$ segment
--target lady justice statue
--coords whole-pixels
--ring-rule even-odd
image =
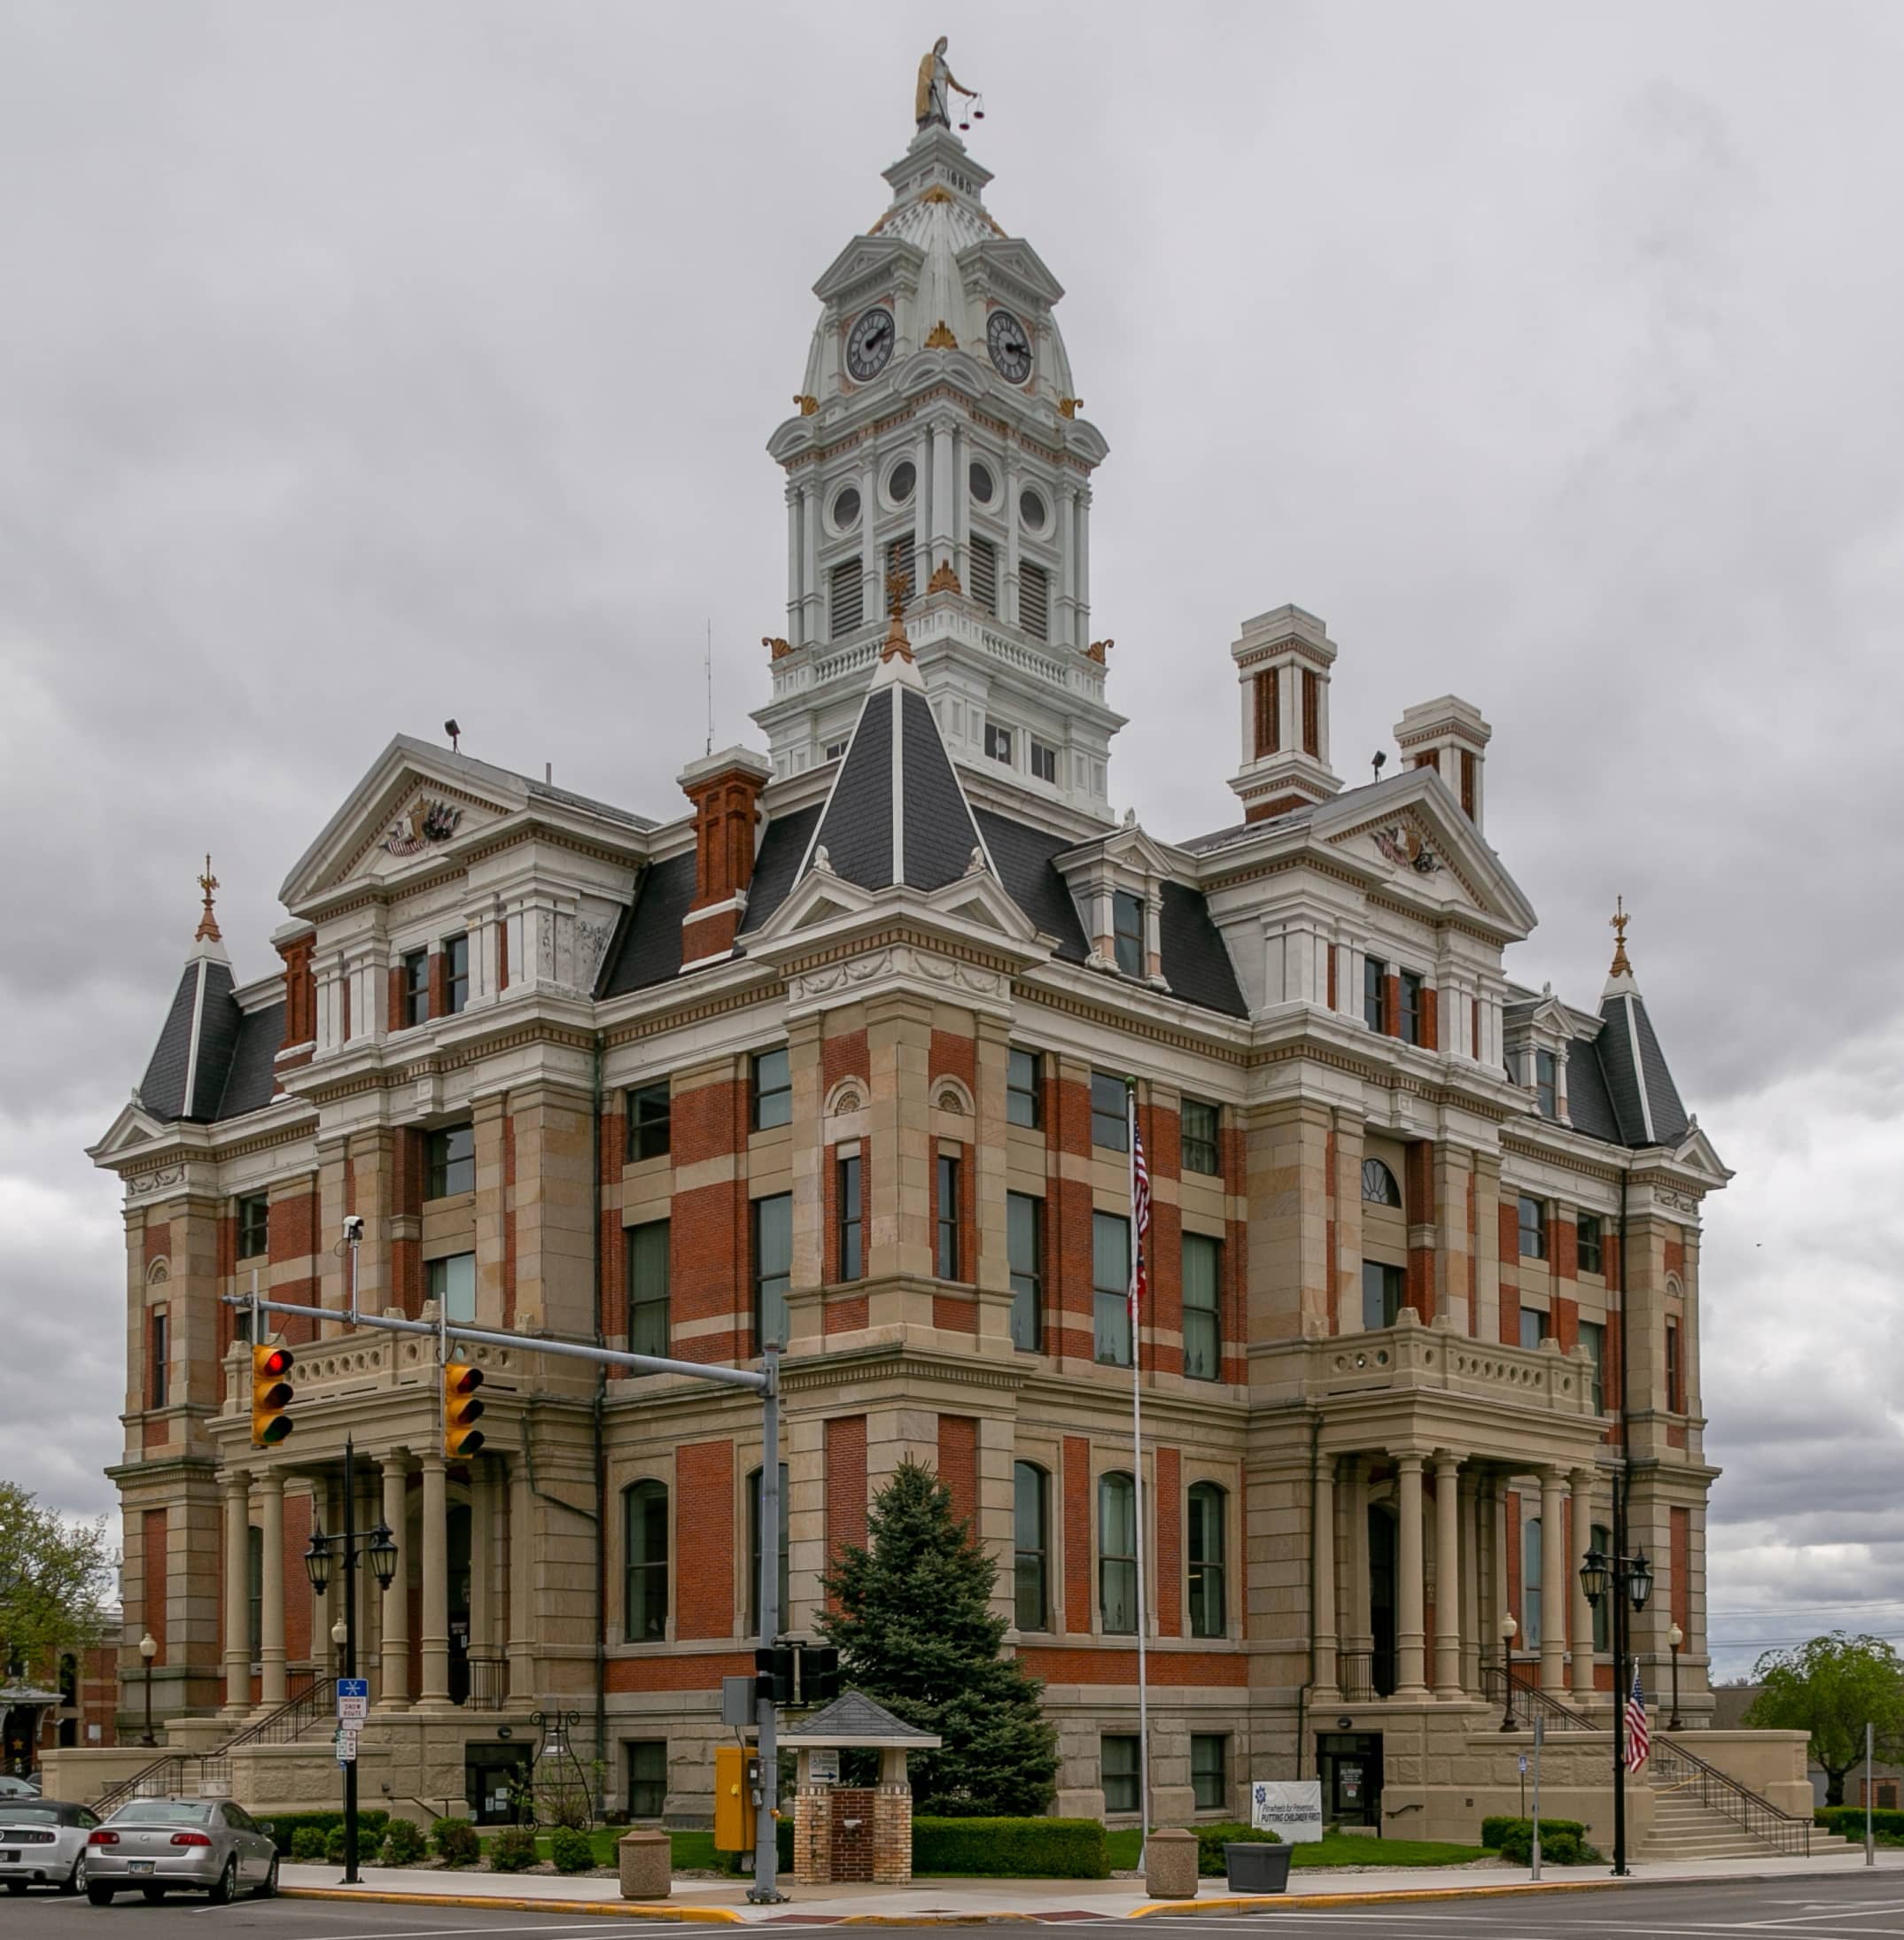
[[[975,91],[966,88],[952,75],[945,57],[949,38],[942,35],[919,65],[915,97],[915,120],[920,130],[934,124],[950,128],[947,89],[974,99]]]

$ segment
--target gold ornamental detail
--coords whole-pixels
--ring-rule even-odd
[[[761,644],[770,650],[770,658],[775,662],[791,654],[795,650],[785,638],[772,636],[763,636]]]
[[[1086,649],[1086,657],[1102,665],[1107,663],[1107,655],[1115,645],[1114,638],[1106,638],[1090,643]]]
[[[792,400],[803,416],[809,416],[816,414],[819,409],[819,401],[817,397],[808,394],[795,394]]]
[[[954,594],[962,594],[962,585],[957,573],[950,561],[944,561],[935,569],[929,580],[927,589],[929,594],[948,592]]]
[[[1061,416],[1068,420],[1074,419],[1079,410],[1083,408],[1084,400],[1077,397],[1061,397],[1059,401],[1057,407]]]
[[[959,347],[956,337],[945,321],[942,319],[935,326],[925,340],[925,347],[930,349],[955,350]]]

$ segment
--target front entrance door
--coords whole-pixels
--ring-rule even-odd
[[[529,1749],[499,1742],[465,1742],[465,1797],[472,1807],[474,1822],[479,1826],[513,1823],[517,1816],[517,1802],[529,1774]]]
[[[1384,1507],[1372,1506],[1368,1510],[1368,1539],[1371,1633],[1372,1648],[1372,1682],[1376,1696],[1393,1696],[1396,1684],[1396,1624],[1395,1620],[1396,1525],[1394,1517]]]
[[[1321,1781],[1322,1804],[1325,1823],[1379,1827],[1382,1780],[1382,1739],[1380,1734],[1333,1733],[1317,1735],[1317,1767]]]

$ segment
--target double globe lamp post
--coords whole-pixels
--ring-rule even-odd
[[[1614,1831],[1613,1874],[1622,1877],[1628,1872],[1626,1862],[1625,1732],[1627,1696],[1628,1612],[1643,1610],[1650,1596],[1652,1582],[1651,1568],[1643,1550],[1633,1557],[1609,1556],[1597,1548],[1588,1551],[1578,1575],[1589,1603],[1597,1610],[1603,1599],[1612,1595],[1611,1618],[1613,1680],[1613,1735]]]

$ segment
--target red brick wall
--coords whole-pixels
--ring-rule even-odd
[[[1423,1047],[1431,1050],[1439,1050],[1439,1015],[1438,993],[1434,988],[1424,987],[1420,999],[1420,1041]]]
[[[275,1198],[270,1207],[268,1233],[268,1258],[273,1269],[295,1261],[307,1261],[307,1272],[291,1278],[275,1274],[265,1291],[268,1296],[291,1304],[316,1305],[320,1286],[315,1273],[321,1216],[317,1182],[313,1176],[307,1191],[285,1198]],[[315,1340],[318,1323],[314,1316],[271,1316],[288,1341],[295,1345]]]
[[[1497,1207],[1497,1240],[1499,1261],[1499,1338],[1503,1344],[1517,1345],[1519,1338],[1519,1302],[1518,1195],[1509,1194],[1504,1188]]]
[[[671,1293],[675,1323],[727,1318],[730,1329],[676,1341],[679,1357],[696,1361],[730,1361],[744,1357],[750,1346],[750,1231],[745,1181],[727,1180],[675,1192],[671,1207]],[[743,1082],[722,1081],[675,1093],[672,1106],[672,1156],[677,1168],[745,1151],[749,1096]]]
[[[1135,1649],[1051,1647],[1020,1647],[1017,1656],[1030,1673],[1049,1684],[1135,1686],[1137,1672]],[[1239,1688],[1248,1685],[1248,1659],[1240,1651],[1232,1653],[1158,1649],[1146,1652],[1146,1680],[1153,1687],[1184,1688],[1208,1686]]]
[[[306,1494],[286,1495],[284,1505],[283,1572],[286,1662],[296,1665],[311,1660],[313,1604],[304,1558],[311,1533],[313,1499]]]
[[[1184,1571],[1181,1519],[1181,1460],[1178,1447],[1159,1445],[1155,1455],[1155,1502],[1156,1552],[1154,1588],[1160,1635],[1173,1637],[1183,1635],[1182,1592]]]
[[[1690,1509],[1675,1506],[1669,1509],[1670,1574],[1669,1595],[1670,1618],[1690,1639],[1691,1633],[1690,1609]]]
[[[684,1640],[732,1636],[734,1617],[734,1454],[732,1440],[683,1444],[676,1452],[677,1528],[693,1533],[693,1542],[681,1542],[676,1597],[677,1636]]]
[[[688,1655],[664,1657],[649,1655],[609,1657],[606,1667],[606,1688],[616,1693],[645,1690],[716,1690],[725,1676],[752,1676],[756,1665],[750,1651]]]
[[[977,1513],[977,1421],[972,1417],[941,1414],[937,1418],[937,1473],[951,1494],[954,1518],[961,1522],[975,1522]]]
[[[425,1184],[426,1134],[418,1128],[402,1128],[396,1133],[393,1155],[394,1175],[392,1185],[392,1211],[394,1215],[421,1218]],[[395,1299],[406,1315],[414,1318],[421,1314],[424,1281],[420,1239],[393,1239],[392,1245],[392,1275]]]
[[[1421,1139],[1405,1146],[1403,1184],[1406,1222],[1411,1227],[1434,1222],[1434,1143]],[[1404,1287],[1404,1302],[1417,1312],[1424,1324],[1433,1322],[1436,1315],[1433,1247],[1411,1245],[1408,1252]]]
[[[1061,1493],[1061,1522],[1067,1630],[1087,1634],[1092,1629],[1094,1603],[1091,1527],[1092,1491],[1089,1442],[1083,1437],[1064,1438],[1062,1468],[1059,1484]]]
[[[307,935],[278,946],[284,966],[285,1015],[281,1045],[285,1048],[311,1043],[315,1038],[315,988],[314,966],[315,936]]]
[[[427,961],[429,1015],[433,1020],[447,1014],[447,956],[442,950],[431,946]]]
[[[144,1632],[151,1633],[159,1647],[153,1664],[167,1663],[167,1509],[153,1509],[142,1512],[142,1551],[141,1619]]]
[[[386,1029],[392,1033],[405,1028],[404,996],[404,977],[402,966],[399,964],[391,966],[386,973]]]
[[[867,1535],[867,1427],[865,1415],[829,1418],[825,1424],[827,1553],[829,1570],[837,1567],[841,1548],[848,1543],[864,1548]]]

